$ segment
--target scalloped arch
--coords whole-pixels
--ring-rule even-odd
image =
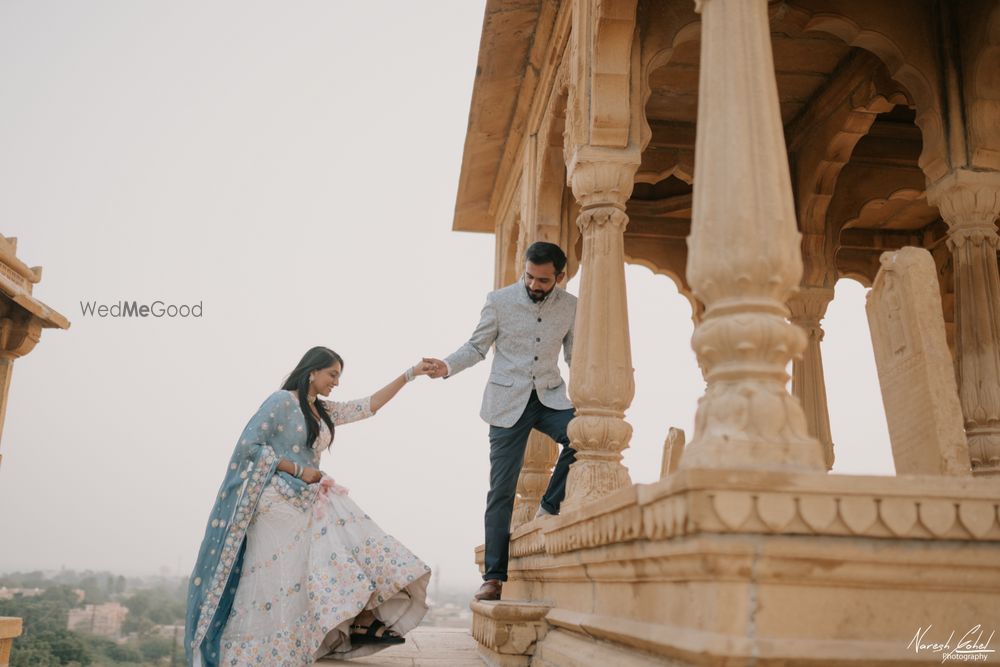
[[[976,167],[1000,170],[1000,124],[996,121],[1000,113],[1000,4],[991,11],[985,27],[986,40],[973,65],[973,98],[970,108],[969,126],[972,142],[972,161]]]
[[[660,267],[648,260],[626,254],[624,255],[625,263],[644,267],[656,275],[662,275],[672,281],[679,294],[687,300],[691,308],[692,316],[692,320],[696,325],[699,321],[702,310],[700,303],[686,287],[679,275],[672,271]]]
[[[902,201],[909,202],[917,200],[924,196],[924,192],[911,188],[900,188],[891,192],[885,197],[874,197],[865,201],[858,209],[857,213],[846,220],[840,231],[850,229],[864,217],[866,213],[876,208],[880,208],[894,201]]]
[[[885,65],[891,77],[905,87],[912,98],[916,111],[916,123],[921,130],[923,141],[923,148],[918,163],[930,181],[936,181],[950,170],[940,105],[935,89],[926,75],[909,63],[900,47],[888,37],[880,32],[862,27],[849,17],[839,14],[817,12],[795,5],[795,9],[809,16],[803,27],[803,31],[818,31],[833,35],[851,46],[861,48],[877,56]]]

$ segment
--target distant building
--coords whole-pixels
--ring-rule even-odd
[[[18,597],[32,597],[37,596],[44,592],[44,589],[38,588],[10,588],[3,586],[5,587],[0,587],[0,600],[9,600]]]
[[[115,639],[120,636],[123,622],[128,613],[128,609],[124,606],[117,602],[110,602],[97,605],[89,604],[81,609],[69,609],[67,629]]]

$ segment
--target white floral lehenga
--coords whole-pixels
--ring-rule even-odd
[[[369,610],[393,632],[403,635],[418,625],[428,609],[425,600],[431,570],[395,538],[385,532],[342,490],[297,495],[279,475],[273,475],[262,493],[246,533],[246,550],[232,607],[221,636],[218,665],[234,667],[252,665],[283,667],[311,665],[317,660],[340,660],[366,656],[388,646],[382,643],[351,644],[350,625],[362,611]],[[349,417],[334,423],[343,423],[372,415],[366,399],[339,405]],[[332,436],[322,421],[313,458],[330,446]]]

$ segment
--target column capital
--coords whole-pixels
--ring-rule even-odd
[[[613,206],[623,211],[633,189],[635,175],[641,161],[638,151],[609,150],[588,146],[581,146],[574,151],[567,162],[567,179],[578,202],[583,210],[597,206]]]
[[[960,169],[952,172],[932,185],[927,190],[927,198],[929,203],[938,207],[941,214],[949,228],[949,236],[957,233],[964,237],[975,236],[996,236],[995,224],[1000,211],[1000,172]]]
[[[801,286],[799,290],[791,295],[787,303],[790,313],[790,321],[805,329],[812,335],[815,329],[822,340],[822,331],[820,323],[825,316],[828,306],[835,296],[832,288],[809,286]]]

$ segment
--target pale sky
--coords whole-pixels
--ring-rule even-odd
[[[69,331],[45,330],[35,351],[15,365],[0,453],[0,571],[40,568],[106,569],[126,573],[190,573],[218,487],[237,437],[258,406],[312,345],[330,346],[345,358],[345,376],[330,398],[344,400],[370,394],[424,355],[445,356],[468,339],[493,280],[494,236],[450,231],[484,8],[482,0],[414,2],[117,0],[2,0],[0,9],[0,234],[18,237],[18,257],[45,270],[33,294],[71,320]],[[489,361],[445,382],[419,378],[372,419],[342,427],[322,465],[376,521],[441,573],[441,586],[476,586],[473,548],[480,543],[488,477],[488,426],[477,417]],[[635,431],[624,461],[637,484],[657,480],[666,429],[679,425],[691,440],[695,405],[704,388],[690,346],[689,306],[666,277],[626,266],[637,396],[627,416]],[[838,462],[834,472],[893,474],[860,285],[842,280],[826,321],[825,363]],[[103,319],[82,316],[80,302],[203,303],[202,319]]]

